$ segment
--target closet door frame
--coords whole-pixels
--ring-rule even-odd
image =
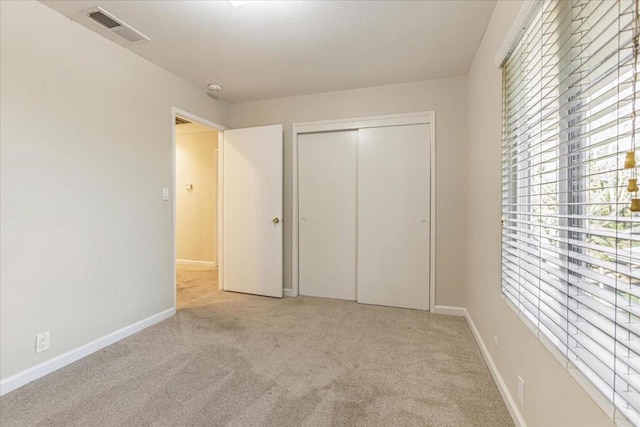
[[[431,141],[430,146],[430,244],[429,279],[430,311],[437,312],[435,291],[436,285],[435,281],[436,227],[436,154],[435,111],[429,111],[413,113],[364,117],[344,119],[295,123],[292,126],[292,213],[291,217],[292,229],[292,264],[292,275],[291,279],[292,289],[284,289],[285,296],[299,296],[299,172],[298,135],[306,133],[365,129],[363,128],[424,124],[430,124]]]

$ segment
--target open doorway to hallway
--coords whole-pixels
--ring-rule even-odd
[[[177,115],[175,119],[175,181],[176,279],[176,306],[178,310],[207,304],[218,290],[218,249],[217,240],[218,220],[217,216],[218,206],[218,163],[217,158],[219,135],[218,130]]]

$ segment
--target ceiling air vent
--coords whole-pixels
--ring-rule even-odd
[[[85,15],[105,28],[110,31],[132,43],[146,40],[150,40],[150,39],[138,31],[123,22],[101,8],[97,7],[83,12]]]
[[[183,124],[187,124],[191,123],[191,122],[185,119],[176,116],[175,119],[175,124],[178,125]]]
[[[88,13],[87,16],[97,22],[109,29],[113,29],[113,28],[122,26],[123,25],[108,16],[102,11],[98,10],[93,12]]]

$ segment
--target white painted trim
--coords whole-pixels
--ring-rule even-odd
[[[433,111],[423,112],[400,114],[354,118],[330,120],[308,122],[294,123],[293,125],[298,134],[303,133],[345,130],[354,130],[375,127],[394,126],[414,124],[427,124],[431,122]]]
[[[216,209],[214,213],[215,217],[215,224],[216,224],[214,236],[214,243],[216,246],[213,258],[215,259],[213,261],[217,266],[218,262],[218,250],[217,246],[218,238],[218,223],[220,220],[218,209],[218,205],[219,201],[217,200],[218,196],[218,189],[216,188]],[[219,151],[220,139],[223,135],[223,132],[219,131],[217,137],[216,149],[214,151],[214,158],[216,174],[215,178],[216,180],[216,186],[218,185],[218,170],[219,166],[220,166],[218,162],[219,158]]]
[[[176,235],[177,231],[176,222],[176,191],[177,187],[176,162],[176,122],[177,111],[172,107],[171,120],[172,155],[172,179],[171,186],[172,190],[171,199],[172,207],[171,205],[172,213],[172,255],[174,261],[172,267],[173,299],[173,308],[176,309],[177,305],[177,269],[175,261],[177,254]]]
[[[224,137],[225,139],[224,131],[219,133],[218,144],[217,170],[218,174],[218,189],[217,193],[218,197],[217,204],[217,255],[218,271],[218,290],[224,290],[224,278],[223,274],[224,258],[224,205],[223,207],[224,199]]]
[[[429,121],[431,133],[430,156],[430,180],[431,184],[430,193],[430,255],[429,266],[430,276],[429,281],[430,303],[430,311],[434,310],[436,306],[436,204],[437,196],[436,173],[437,162],[436,159],[436,125],[435,110],[429,113]]]
[[[205,266],[214,267],[217,265],[216,262],[208,261],[191,260],[183,259],[176,259],[176,263],[178,264],[187,265],[192,265]]]
[[[174,127],[175,125],[175,117],[178,116],[200,124],[214,129],[219,131],[223,131],[228,129],[226,127],[221,125],[198,116],[194,114],[178,108],[172,106],[172,116]],[[173,132],[174,136],[175,136],[175,131]]]
[[[285,288],[283,290],[283,295],[286,297],[296,297],[297,295],[294,291],[293,289]]]
[[[292,229],[292,283],[291,296],[299,296],[299,196],[298,191],[299,183],[298,162],[298,134],[326,131],[353,130],[374,127],[392,126],[416,124],[430,124],[431,135],[430,171],[431,175],[430,202],[430,277],[429,281],[430,303],[430,311],[435,310],[436,288],[435,276],[436,264],[436,153],[436,134],[435,111],[387,115],[297,123],[292,124],[292,213],[291,217]]]
[[[462,307],[448,306],[436,305],[431,311],[432,313],[437,314],[450,315],[455,316],[466,317],[466,309]]]
[[[291,237],[292,241],[291,252],[291,257],[292,261],[291,266],[291,292],[294,297],[299,295],[299,207],[299,199],[298,195],[299,179],[299,175],[298,166],[299,162],[298,151],[298,124],[294,123],[292,126],[292,190],[291,198],[292,196],[291,229]]]
[[[508,388],[497,367],[474,322],[466,308],[462,308],[466,320],[478,345],[493,378],[512,418],[516,427],[526,427],[526,423],[523,416],[518,407],[514,398]]]
[[[171,196],[172,200],[172,241],[173,259],[176,260],[176,193],[177,189],[176,180],[176,129],[175,120],[177,115],[188,120],[211,128],[219,132],[218,141],[218,157],[220,158],[222,154],[221,145],[221,136],[223,139],[223,131],[227,129],[226,127],[198,116],[194,114],[172,106],[171,111],[172,164],[172,192]],[[176,267],[174,261],[173,272],[174,310],[177,305],[177,296]],[[216,221],[220,232],[222,219],[220,213],[221,194],[218,190],[218,208]],[[221,247],[220,242],[222,238],[220,233],[217,237],[218,243],[218,252],[216,255],[219,263],[222,263],[222,254],[219,252]],[[222,163],[218,163],[218,185],[220,191],[220,170]],[[218,287],[222,290],[221,275],[221,267],[219,273]]]
[[[8,393],[33,381],[62,368],[91,354],[134,334],[153,325],[174,315],[176,311],[173,307],[137,322],[122,328],[72,350],[16,374],[5,379],[0,382],[0,396]]]
[[[541,1],[531,0],[523,2],[523,3],[519,12],[498,51],[495,57],[495,63],[498,68],[502,67],[504,62],[521,36],[524,30],[529,23],[533,14],[542,3]]]

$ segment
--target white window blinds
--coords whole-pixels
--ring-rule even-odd
[[[570,367],[579,370],[609,401],[617,414],[640,426],[640,214],[629,210],[632,194],[627,191],[627,181],[635,171],[624,168],[625,153],[633,149],[632,130],[640,128],[632,116],[640,104],[632,100],[640,95],[634,81],[635,63],[633,37],[638,25],[637,0],[604,1],[582,0],[544,0],[503,65],[503,178],[502,292],[532,324],[536,332],[560,351]]]

